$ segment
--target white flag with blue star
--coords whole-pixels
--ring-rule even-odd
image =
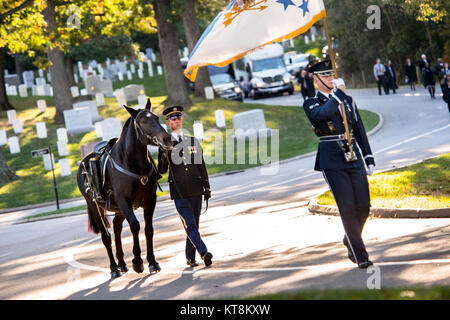
[[[190,56],[185,72],[186,77],[194,82],[198,68],[209,65],[224,66],[242,57],[251,51],[271,43],[289,39],[305,32],[319,20],[326,16],[323,0],[232,0],[229,4],[214,20],[207,28],[197,43]]]

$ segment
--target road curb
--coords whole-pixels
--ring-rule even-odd
[[[386,208],[376,208],[372,207],[370,210],[370,217],[379,218],[403,218],[410,219],[433,218],[450,218],[450,208],[428,209],[408,209]],[[337,207],[333,206],[321,205],[317,204],[316,199],[318,198],[313,198],[308,205],[308,211],[314,214],[318,214],[336,216],[340,216],[339,211]]]

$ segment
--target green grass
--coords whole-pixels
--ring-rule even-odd
[[[19,180],[0,186],[0,209],[16,207],[31,204],[49,202],[54,200],[52,173],[44,170],[42,157],[32,158],[31,151],[36,149],[45,148],[50,145],[55,156],[55,171],[60,199],[69,199],[81,196],[76,184],[77,161],[81,159],[81,145],[94,141],[101,141],[96,138],[95,131],[79,134],[70,134],[68,145],[70,155],[65,157],[69,159],[71,167],[72,175],[65,177],[60,176],[56,143],[56,129],[65,125],[53,123],[55,111],[53,97],[11,97],[11,101],[17,109],[17,117],[23,121],[24,132],[18,135],[22,153],[14,155],[9,154],[8,146],[1,146],[2,152],[7,161],[9,167],[19,176]],[[184,128],[193,133],[192,127],[195,120],[202,120],[205,131],[215,128],[214,110],[221,109],[225,112],[227,128],[233,128],[232,116],[237,113],[257,108],[264,110],[267,127],[274,129],[279,129],[279,161],[316,150],[318,141],[312,131],[311,126],[304,113],[302,108],[274,106],[270,106],[259,104],[245,104],[240,102],[217,99],[212,101],[194,100],[194,106],[186,109],[184,124]],[[146,94],[150,93],[154,112],[161,116],[166,95],[155,96],[152,92],[163,94],[165,85],[162,76],[159,80],[146,77],[144,83]],[[247,142],[244,164],[237,164],[237,151],[235,147],[234,163],[228,165],[224,159],[223,164],[212,163],[207,165],[209,174],[238,170],[261,165],[260,159],[255,163],[249,164],[249,147]],[[124,123],[129,116],[125,110],[119,107],[115,98],[105,98],[106,106],[99,107],[99,114],[103,117],[117,117]],[[378,123],[378,117],[370,112],[361,110],[361,115],[368,131]],[[48,138],[38,140],[34,124],[39,121],[46,121]],[[6,129],[8,137],[14,135],[12,127],[7,124],[6,112],[2,111],[0,115],[0,127]],[[39,113],[36,107],[36,101],[43,98],[47,101],[47,109],[45,113]],[[206,156],[211,148],[212,139],[203,141],[203,146]],[[225,142],[225,129],[219,132]],[[126,85],[128,81],[124,81],[114,87]],[[166,173],[160,182],[168,181]],[[271,155],[270,146],[267,154]],[[162,116],[160,122],[165,122]],[[268,139],[268,146],[272,140]],[[134,84],[140,81],[133,80]]]
[[[258,300],[446,300],[450,299],[450,287],[445,287],[435,286],[437,287],[425,288],[383,288],[379,290],[357,289],[337,289],[315,290],[303,290],[292,292],[287,292],[272,294],[247,297],[243,299]]]
[[[411,166],[373,175],[369,179],[371,201],[372,207],[389,208],[417,208],[430,209],[450,207],[450,154],[446,154]],[[336,206],[334,199],[331,193],[328,191],[317,199],[318,204]]]

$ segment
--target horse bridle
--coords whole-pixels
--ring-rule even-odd
[[[165,150],[166,148],[159,140],[156,136],[151,137],[153,136],[148,135],[145,131],[140,125],[136,119],[137,119],[142,112],[151,112],[147,110],[140,110],[136,116],[136,118],[132,118],[134,125],[135,130],[138,140],[145,145],[149,144],[149,142],[152,142],[157,146]],[[142,137],[146,137],[147,141],[143,141]]]

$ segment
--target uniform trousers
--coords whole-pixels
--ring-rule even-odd
[[[367,261],[368,255],[362,237],[362,232],[366,221],[369,215],[370,207],[370,199],[369,188],[366,171],[364,167],[359,167],[355,168],[333,169],[323,170],[323,174],[332,192],[338,207],[346,235],[344,239],[344,243],[349,246],[358,262]]]
[[[195,259],[195,255],[196,249],[201,256],[207,252],[207,248],[201,238],[199,231],[199,223],[202,205],[202,195],[192,197],[180,199],[174,199],[175,205],[181,219],[187,236],[186,239],[186,246],[185,250],[186,258],[193,260]]]

